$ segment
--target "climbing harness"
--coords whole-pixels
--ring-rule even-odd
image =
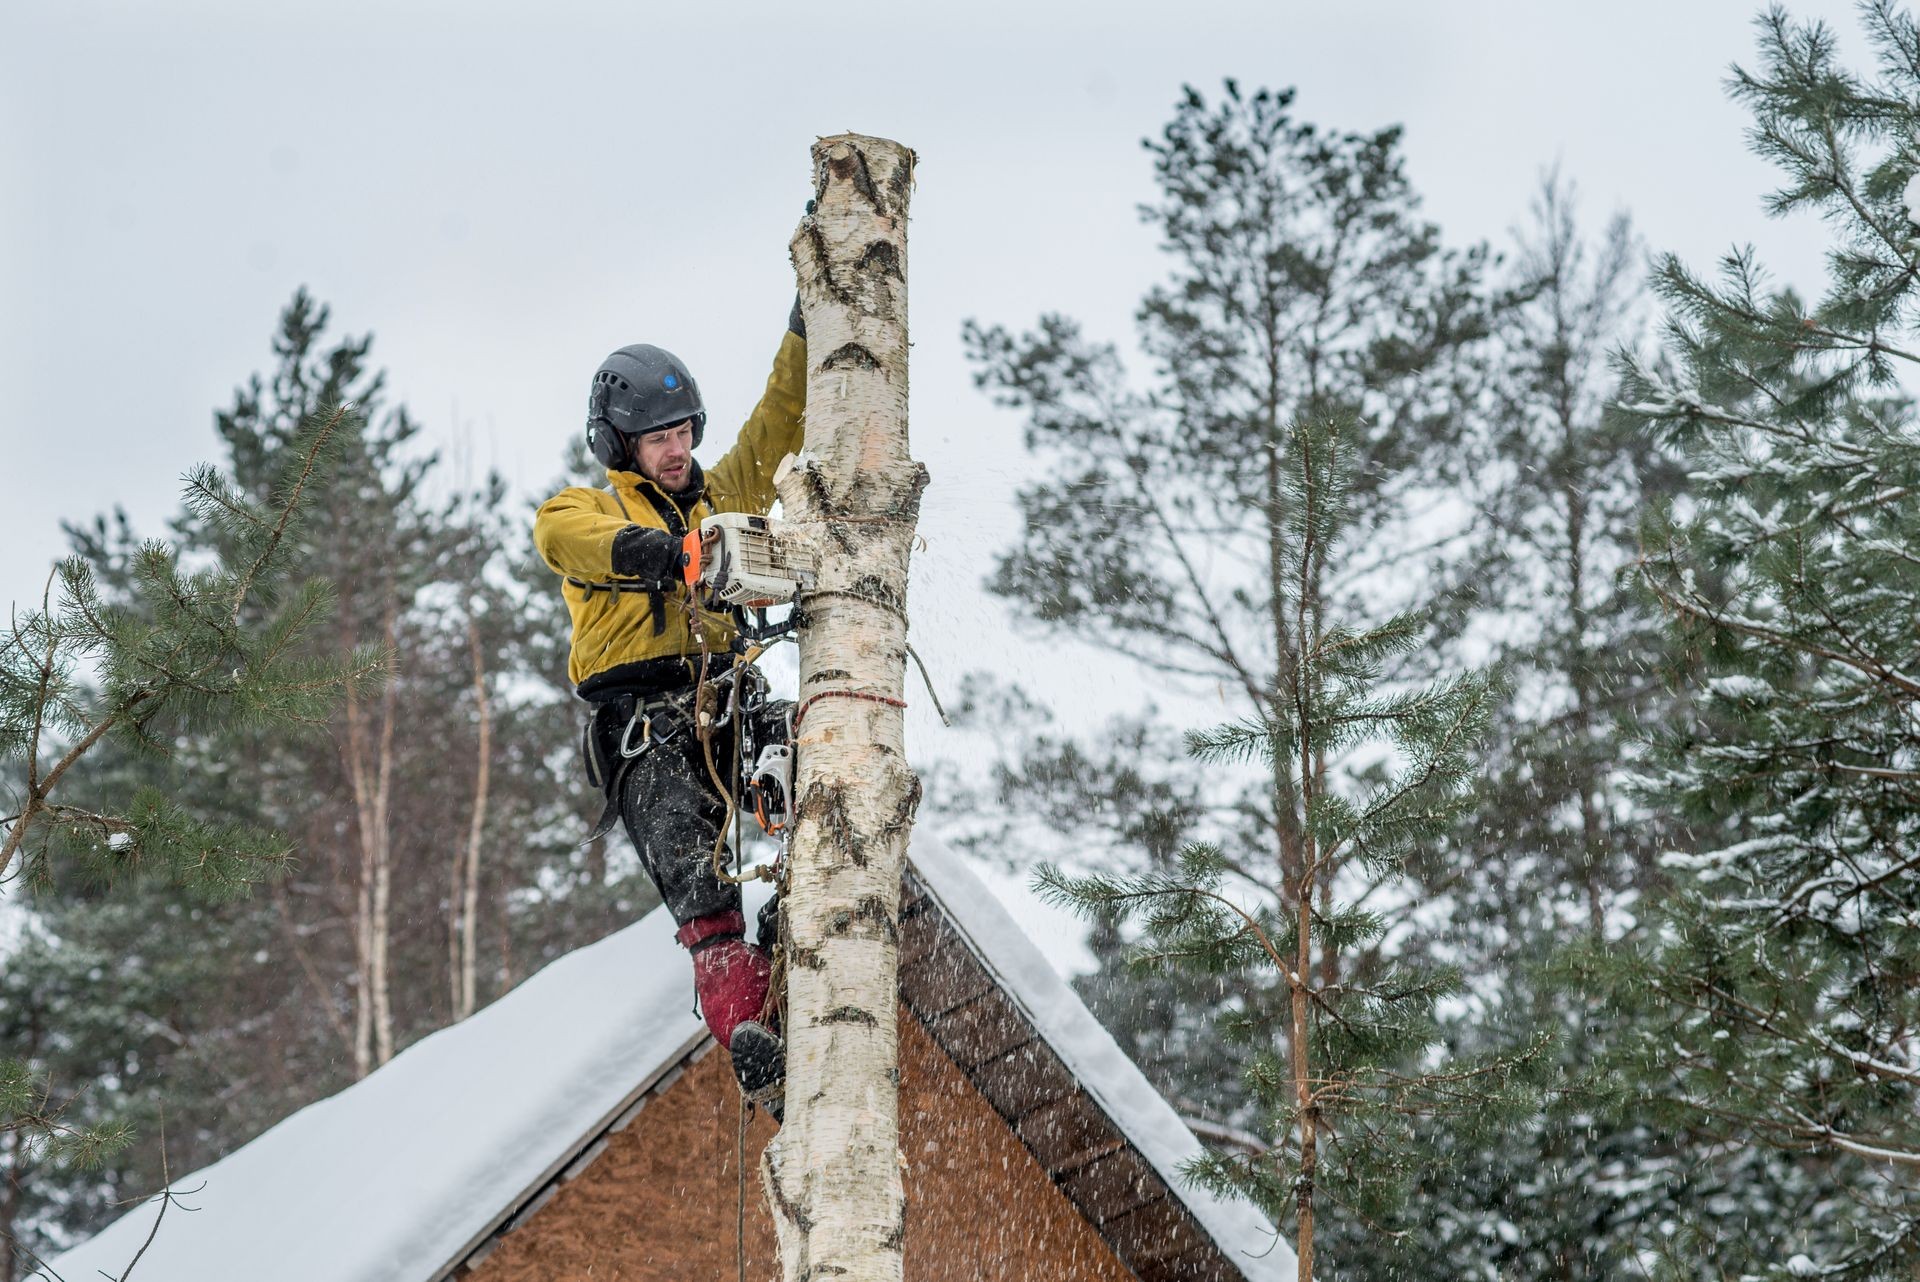
[[[607,834],[618,819],[621,784],[633,762],[656,746],[674,742],[686,734],[692,723],[690,690],[648,698],[619,693],[596,704],[587,717],[583,733],[582,753],[590,783],[604,791],[606,805],[582,845],[590,844]]]

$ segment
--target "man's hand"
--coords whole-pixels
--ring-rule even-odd
[[[681,548],[678,541],[665,530],[637,525],[628,525],[615,534],[611,551],[611,570],[615,576],[656,581],[680,577]]]

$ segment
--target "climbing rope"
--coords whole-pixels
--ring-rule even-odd
[[[909,643],[905,648],[908,656],[912,658],[919,671],[931,701],[944,726],[951,728],[953,723],[941,704],[938,698],[925,665]]]
[[[728,830],[736,825],[739,814],[735,801],[735,789],[722,776],[713,757],[712,734],[714,723],[713,693],[708,681],[710,650],[704,630],[698,627],[699,606],[689,603],[690,617],[701,644],[701,661],[696,688],[694,713],[696,734],[710,779],[726,805],[726,814],[718,828],[709,859],[715,876],[726,884],[741,885],[756,880],[773,880],[771,866],[761,865],[743,874],[727,869],[725,857]],[[738,675],[758,660],[770,646],[764,643],[752,647],[736,661],[727,698],[728,719],[732,722],[735,736],[734,765],[738,771],[742,746],[740,687],[745,677]],[[736,867],[741,857],[740,841],[735,840]]]
[[[895,616],[904,624],[908,623],[908,617],[905,611],[892,601],[878,596],[846,589],[826,588],[815,588],[806,590],[805,596],[810,600],[821,598],[835,598],[855,600],[872,605]]]
[[[745,1199],[746,1183],[744,1169],[745,1140],[747,1125],[748,1102],[743,1094],[739,1097],[736,1148],[737,1191],[736,1226],[736,1255],[738,1271],[738,1282],[746,1282],[746,1267],[744,1239]]]

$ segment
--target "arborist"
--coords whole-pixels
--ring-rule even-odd
[[[801,451],[806,378],[804,327],[797,298],[763,394],[727,454],[708,471],[692,456],[702,439],[707,416],[695,380],[677,357],[645,343],[621,348],[601,363],[591,383],[586,441],[610,482],[605,488],[568,487],[538,508],[534,544],[560,583],[573,624],[568,675],[591,708],[583,738],[586,773],[607,798],[595,838],[620,820],[679,929],[676,938],[691,954],[698,1007],[718,1043],[728,1049],[744,1094],[780,1119],[785,1056],[768,1000],[772,969],[764,918],[758,944],[746,941],[740,885],[724,874],[720,852],[732,800],[720,791],[740,779],[735,745],[786,742],[792,704],[768,699],[760,671],[741,659],[734,617],[702,606],[683,574],[686,536],[716,511],[764,515],[775,502],[774,473],[783,457]]]

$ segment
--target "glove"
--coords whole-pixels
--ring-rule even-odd
[[[613,574],[624,577],[657,581],[678,579],[681,573],[682,553],[680,541],[664,530],[630,524],[614,535],[611,552],[611,569]]]
[[[799,297],[797,291],[788,321],[788,329],[793,333],[804,340],[806,336],[804,321]]]

